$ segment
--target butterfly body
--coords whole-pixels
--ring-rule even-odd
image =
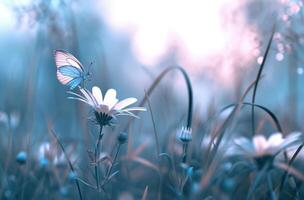
[[[84,69],[81,63],[71,54],[65,51],[61,50],[56,50],[55,53],[55,60],[57,68],[57,78],[62,84],[67,86],[72,90],[74,89],[88,79],[89,75],[89,72],[85,73]]]

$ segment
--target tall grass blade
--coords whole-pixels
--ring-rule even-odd
[[[148,188],[150,187],[146,186],[143,194],[141,200],[147,200],[148,190]]]
[[[67,154],[63,145],[60,141],[58,137],[53,129],[51,129],[51,132],[54,137],[61,148],[65,157],[67,161],[71,171],[76,174],[75,170],[72,163],[71,162],[68,156],[67,155]],[[79,181],[76,177],[75,181],[75,185],[76,184],[80,200],[84,199],[82,197],[81,189],[80,188]]]
[[[282,132],[283,131],[281,127],[281,125],[278,119],[274,113],[272,111],[265,107],[257,104],[253,104],[248,102],[244,102],[240,104],[245,105],[247,105],[253,107],[251,106],[259,108],[265,112],[265,113],[269,115],[269,116],[273,121],[276,126],[276,129],[280,132]],[[237,104],[232,104],[230,105],[229,105],[223,108],[221,111],[222,112],[232,107],[235,107],[236,105]]]
[[[263,60],[261,64],[256,78],[254,87],[253,91],[252,100],[252,105],[253,105],[255,104],[257,88],[259,83],[260,77],[261,79],[262,72],[264,68],[267,56],[268,56],[272,42],[274,33],[275,31],[275,25],[272,30],[271,36],[268,42],[265,53],[264,54]],[[255,132],[255,125],[254,106],[252,106],[251,112],[252,126],[252,133],[254,136]]]
[[[153,126],[155,140],[156,144],[157,158],[159,161],[158,157],[159,159],[160,151],[160,146],[159,139],[156,127],[154,116],[152,110],[151,104],[148,96],[147,95],[146,93],[147,104],[148,102],[149,111],[151,118]]]
[[[289,161],[288,163],[288,167],[286,171],[284,173],[281,180],[279,188],[279,193],[280,195],[283,190],[284,185],[286,180],[289,173],[289,168],[292,164],[302,149],[303,149],[304,145],[304,144],[303,144],[299,146],[295,152],[292,157]]]
[[[152,92],[153,92],[160,82],[170,71],[177,70],[181,72],[185,80],[188,92],[188,108],[187,123],[187,127],[191,127],[192,123],[193,103],[193,94],[191,82],[189,77],[187,73],[182,67],[178,66],[171,66],[173,67],[169,67],[162,71],[156,78],[147,91],[145,96],[142,100],[139,105],[140,107],[144,106],[147,100],[147,97],[151,96]],[[124,128],[122,130],[126,131],[132,121],[135,119],[131,118],[130,118],[128,122]],[[138,112],[134,112],[135,115]]]

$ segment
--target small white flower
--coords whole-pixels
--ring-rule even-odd
[[[177,136],[180,141],[186,143],[191,141],[192,139],[192,130],[191,128],[183,127],[182,128],[178,133]]]
[[[234,142],[236,146],[233,147],[233,154],[240,154],[245,156],[252,157],[256,158],[266,156],[275,156],[280,152],[285,149],[292,146],[300,144],[303,140],[303,134],[298,132],[293,132],[295,133],[291,133],[285,138],[284,139],[281,133],[276,133],[272,134],[267,140],[264,135],[257,135],[253,137],[252,141],[246,138],[242,137],[238,139],[237,138]]]
[[[40,165],[44,166],[50,164],[54,165],[55,166],[63,166],[68,163],[63,152],[59,149],[55,145],[48,142],[44,142],[39,146],[38,155],[38,159],[40,163]],[[68,153],[69,158],[72,163],[76,162],[77,158],[73,147],[69,146],[66,149],[67,155]]]
[[[40,162],[43,162],[47,161],[49,163],[56,165],[58,162],[60,156],[61,158],[61,156],[56,147],[51,147],[54,145],[52,145],[48,142],[44,142],[39,146],[38,157]]]
[[[99,87],[95,86],[92,89],[92,93],[86,89],[82,88],[81,87],[80,91],[82,94],[82,96],[73,92],[68,92],[71,94],[75,95],[75,97],[68,97],[71,99],[76,99],[85,103],[91,106],[95,111],[95,116],[98,123],[103,126],[106,125],[110,125],[110,122],[112,118],[114,118],[119,115],[127,115],[138,118],[135,114],[131,113],[134,111],[145,111],[146,109],[142,107],[136,107],[126,108],[132,104],[133,104],[138,100],[135,98],[127,98],[121,101],[119,101],[116,97],[116,90],[114,89],[109,89],[106,93],[104,97],[103,96],[101,91]]]
[[[50,157],[51,153],[52,154],[50,146],[50,143],[46,142],[44,143],[42,143],[39,147],[38,155],[39,159],[47,158]]]
[[[20,120],[20,113],[19,113],[15,111],[8,113],[1,111],[0,112],[0,123],[4,123],[7,126],[12,128],[16,128],[19,124]]]
[[[0,111],[0,122],[5,123],[3,124],[8,124],[9,120],[9,119],[8,115],[4,112]]]

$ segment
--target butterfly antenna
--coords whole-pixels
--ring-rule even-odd
[[[91,81],[92,80],[96,81],[94,77],[94,76],[91,75],[95,73],[91,71],[93,71],[92,65],[93,67],[94,62],[91,62],[88,69],[88,73],[90,74]]]
[[[90,72],[93,64],[93,62],[91,62],[88,69],[88,72]]]

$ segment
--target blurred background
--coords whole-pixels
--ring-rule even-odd
[[[264,76],[259,84],[256,102],[272,110],[284,124],[284,131],[300,130],[303,122],[303,106],[304,62],[303,58],[304,33],[303,24],[304,18],[303,2],[299,0],[219,0],[211,1],[189,0],[44,0],[0,0],[0,109],[1,137],[4,144],[7,140],[9,126],[19,150],[24,148],[29,144],[35,149],[39,142],[49,140],[48,127],[52,126],[63,139],[79,141],[84,139],[87,146],[92,144],[84,136],[92,134],[92,125],[88,121],[89,109],[81,103],[68,99],[67,88],[60,84],[56,77],[56,67],[54,62],[53,51],[57,49],[64,49],[76,56],[87,69],[92,61],[93,80],[88,83],[88,89],[97,84],[103,91],[113,87],[117,90],[119,99],[130,97],[143,98],[147,89],[161,71],[170,66],[182,66],[189,74],[193,85],[194,95],[194,112],[198,123],[203,124],[210,114],[218,111],[223,107],[237,101],[245,89],[255,79],[274,26],[275,28],[273,42],[263,72]],[[162,82],[150,99],[159,132],[164,135],[170,127],[178,127],[185,123],[187,108],[187,89],[179,73],[171,73]],[[148,112],[140,115],[141,120],[136,121],[136,126],[141,127],[139,132],[152,132],[153,128]],[[137,133],[140,139],[144,135]],[[144,137],[153,137],[149,134]]]
[[[78,121],[81,117],[77,109],[81,109],[77,102],[67,100],[66,88],[56,80],[56,69],[52,52],[57,49],[63,49],[73,53],[87,68],[92,61],[94,78],[88,85],[97,85],[104,90],[111,88],[117,89],[120,99],[132,96],[141,99],[154,78],[166,67],[176,65],[184,67],[190,75],[194,90],[196,111],[203,117],[210,106],[219,107],[235,102],[241,93],[241,89],[248,86],[255,78],[274,24],[276,24],[274,39],[265,67],[264,76],[258,91],[257,102],[271,109],[285,108],[277,111],[283,114],[291,113],[297,117],[290,120],[296,125],[301,123],[303,104],[303,93],[300,89],[304,70],[302,52],[304,40],[302,27],[303,17],[302,1],[282,0],[268,0],[240,1],[218,0],[211,3],[195,0],[188,1],[112,0],[107,1],[81,0],[74,1],[64,0],[0,0],[0,18],[0,85],[2,93],[0,100],[0,109],[6,113],[15,113],[18,117],[22,132],[30,132],[44,136],[48,120],[68,135],[76,137],[80,129]],[[183,111],[187,102],[185,86],[180,76],[173,73],[172,78],[164,81],[162,90],[169,89],[170,95],[166,92],[152,101],[157,107],[166,106],[164,114],[176,116],[174,109]],[[174,101],[178,101],[181,105],[177,107]]]

